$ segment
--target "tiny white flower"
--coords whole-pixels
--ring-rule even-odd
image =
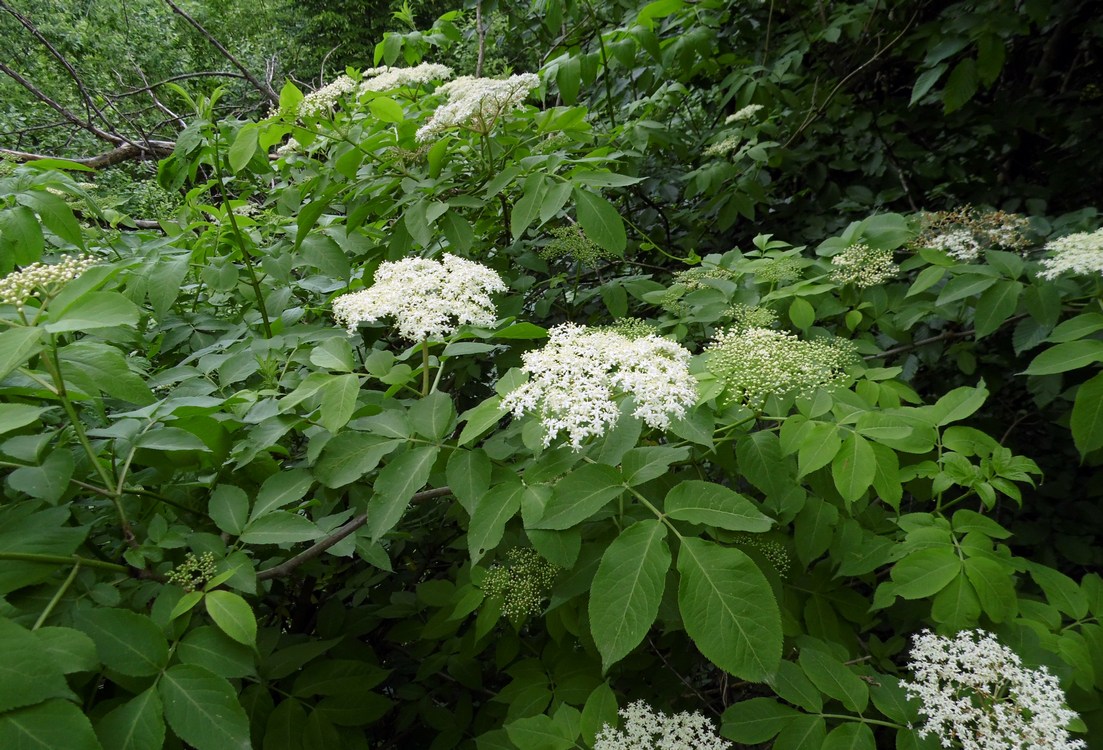
[[[539,86],[539,78],[535,74],[527,73],[513,76],[504,80],[463,76],[441,86],[436,92],[448,96],[447,102],[437,108],[429,122],[417,131],[416,139],[423,142],[450,128],[465,127],[482,134],[488,134],[503,115],[521,106],[531,91]]]
[[[750,120],[760,111],[765,107],[763,105],[755,104],[749,104],[739,110],[725,119],[725,124],[729,125],[738,122]]]
[[[1051,257],[1045,258],[1041,262],[1045,270],[1038,275],[1042,278],[1052,280],[1065,273],[1085,275],[1103,274],[1103,227],[1093,232],[1076,233],[1051,241],[1045,245],[1045,249],[1053,253]]]
[[[403,87],[413,87],[451,78],[453,74],[453,70],[441,64],[423,63],[414,67],[408,68],[395,68],[385,66],[364,71],[363,76],[365,80],[360,85],[359,90],[361,94],[368,91],[377,92],[387,91]]]
[[[342,96],[355,90],[357,84],[348,76],[343,74],[332,82],[321,88],[306,95],[299,104],[298,115],[302,118],[328,113]]]
[[[860,288],[870,287],[880,284],[896,275],[898,268],[893,261],[893,254],[891,250],[876,250],[861,242],[850,246],[831,258],[832,269],[831,278],[836,282],[853,285]]]
[[[632,396],[635,406],[634,415],[655,429],[667,429],[673,419],[680,418],[697,400],[696,380],[689,373],[689,352],[676,343],[652,334],[633,338],[611,330],[590,329],[567,322],[552,329],[546,347],[524,354],[522,369],[531,375],[531,380],[505,396],[502,405],[517,416],[534,411],[545,428],[544,444],[549,445],[560,432],[566,433],[572,446],[578,451],[587,438],[600,436],[619,419],[618,398]]]
[[[1087,747],[1083,741],[1070,739],[1066,727],[1078,715],[1065,707],[1065,697],[1057,679],[1046,667],[1030,669],[1023,666],[1017,654],[1001,644],[989,633],[979,630],[959,632],[953,640],[924,631],[915,638],[908,667],[914,673],[914,680],[901,683],[909,697],[918,699],[922,704],[919,711],[927,720],[917,731],[922,738],[934,733],[945,748],[956,742],[964,750],[1079,750]]]
[[[400,336],[412,341],[449,336],[462,324],[492,326],[496,319],[496,307],[490,295],[507,289],[498,273],[486,266],[445,253],[441,261],[419,258],[407,258],[399,261],[381,263],[375,274],[374,284],[366,289],[338,297],[332,301],[333,315],[353,334],[361,322],[373,322],[384,317],[394,317]]]
[[[595,739],[594,750],[727,750],[732,744],[717,736],[712,723],[698,712],[690,713],[686,712],[670,715],[656,711],[643,701],[637,701],[618,711],[625,725],[619,730],[606,723]]]

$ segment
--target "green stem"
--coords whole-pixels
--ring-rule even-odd
[[[652,503],[644,496],[635,489],[631,487],[626,487],[641,503],[655,514],[657,518],[665,524],[679,539],[683,538],[681,534],[673,523]]]
[[[430,371],[429,344],[427,339],[422,342],[423,375],[422,382],[422,390],[421,394],[423,397],[428,395],[430,391]]]
[[[226,196],[226,187],[221,164],[221,155],[218,151],[218,136],[216,131],[215,138],[215,146],[216,152],[214,161],[219,183],[219,196],[222,206],[228,217],[234,237],[241,253],[250,281],[250,285],[253,289],[257,300],[259,311],[261,315],[263,331],[266,339],[271,339],[273,335],[264,297],[253,265],[235,216]]]
[[[851,721],[857,721],[862,723],[888,727],[899,729],[907,729],[905,725],[879,720],[867,718],[860,716],[829,714],[822,713],[818,715],[824,719],[828,718],[841,719]]]
[[[37,619],[31,630],[33,631],[41,627],[64,595],[75,579],[81,567],[81,562],[78,560],[73,566],[71,572]]]
[[[131,574],[131,569],[123,565],[72,555],[54,555],[34,553],[8,552],[0,552],[0,560],[60,565],[69,564],[75,564],[86,567],[127,574]]]

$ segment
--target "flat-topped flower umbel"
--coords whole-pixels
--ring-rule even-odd
[[[989,633],[979,630],[959,632],[953,640],[925,631],[916,636],[908,667],[915,676],[914,681],[903,681],[902,685],[910,697],[919,699],[922,704],[919,710],[927,719],[918,731],[921,738],[933,733],[939,738],[943,747],[951,747],[954,741],[964,750],[1078,750],[1087,747],[1082,740],[1070,740],[1065,728],[1078,714],[1064,707],[1065,697],[1057,679],[1044,666],[1038,669],[1025,668],[1017,654],[1001,644]]]
[[[464,76],[438,87],[437,93],[448,95],[448,101],[437,109],[428,123],[417,131],[416,139],[423,142],[450,128],[463,127],[484,135],[489,134],[497,120],[506,113],[520,107],[531,91],[539,86],[539,78],[534,74],[526,73],[512,76],[505,80]]]
[[[496,319],[496,307],[490,295],[507,289],[498,273],[483,265],[446,253],[440,261],[421,258],[408,258],[398,261],[381,263],[376,271],[373,285],[366,289],[338,297],[332,301],[333,316],[353,334],[360,323],[370,323],[385,317],[394,317],[399,336],[413,342],[449,336],[462,324],[492,326]]]
[[[717,736],[712,722],[698,712],[690,713],[686,712],[670,715],[656,711],[643,701],[636,701],[618,712],[625,724],[619,731],[606,723],[595,739],[594,750],[727,750],[732,744]]]
[[[501,404],[516,416],[534,411],[545,428],[544,445],[549,445],[561,431],[567,433],[571,445],[577,450],[588,437],[600,436],[619,419],[618,399],[631,395],[636,407],[633,414],[655,429],[665,429],[697,401],[696,381],[689,373],[689,352],[676,343],[652,334],[632,337],[611,330],[591,329],[566,322],[550,330],[549,343],[544,348],[524,355],[522,369],[531,375],[531,380],[508,394]]]

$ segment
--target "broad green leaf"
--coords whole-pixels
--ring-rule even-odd
[[[233,142],[228,151],[228,162],[232,172],[236,173],[242,170],[251,160],[257,150],[259,130],[256,124],[251,123],[242,127],[236,135]]]
[[[672,556],[666,542],[666,526],[658,520],[647,520],[635,523],[622,532],[605,550],[590,589],[589,614],[591,631],[605,670],[632,651],[643,639],[656,618]]]
[[[395,527],[402,517],[411,498],[426,484],[439,451],[437,445],[410,449],[387,464],[380,472],[374,484],[374,493],[367,506],[368,520],[367,525],[372,541],[376,541]]]
[[[168,661],[168,644],[160,628],[147,616],[125,609],[95,608],[82,613],[76,619],[76,627],[91,637],[96,644],[100,658],[106,666],[125,675],[148,676],[158,674]]]
[[[568,750],[575,747],[574,737],[567,737],[562,727],[557,724],[553,718],[545,715],[538,715],[514,720],[506,724],[504,728],[509,738],[517,747],[529,750]]]
[[[178,644],[176,654],[181,663],[200,666],[222,677],[235,678],[250,676],[256,673],[254,653],[251,649],[231,639],[220,630],[212,626],[201,626],[190,630]]]
[[[347,424],[355,410],[360,387],[359,376],[349,373],[347,374],[333,375],[318,391],[320,403],[319,423],[327,430],[334,433]]]
[[[163,746],[166,732],[161,699],[155,687],[151,687],[109,712],[96,724],[96,733],[104,747],[121,750],[160,750]]]
[[[835,506],[815,496],[809,498],[795,520],[794,537],[798,559],[806,565],[824,553],[830,545],[839,516],[839,511]]]
[[[796,718],[789,722],[780,732],[771,746],[771,750],[820,750],[826,735],[826,722],[822,717],[805,715]]]
[[[455,411],[451,397],[440,391],[434,391],[413,404],[409,411],[409,419],[412,427],[417,434],[431,440],[438,440],[445,437],[453,423],[455,416]]]
[[[869,700],[868,687],[864,681],[840,661],[827,653],[814,648],[802,648],[799,655],[799,664],[813,684],[826,695],[841,701],[846,708],[859,713],[865,710]]]
[[[575,188],[573,192],[579,222],[585,234],[599,246],[619,256],[623,256],[626,245],[626,234],[623,220],[617,210],[609,201],[597,194],[580,188]]]
[[[352,347],[346,338],[329,338],[322,342],[310,352],[310,362],[319,367],[339,372],[350,373],[355,369]]]
[[[975,626],[981,612],[981,605],[976,592],[963,569],[950,583],[933,597],[931,608],[931,616],[933,620],[955,631],[968,629]]]
[[[332,438],[325,446],[314,468],[314,474],[323,485],[330,488],[338,488],[350,484],[376,468],[382,458],[393,451],[402,443],[398,440],[365,433],[345,431]]]
[[[823,743],[820,750],[876,750],[876,743],[873,733],[868,724],[856,722],[847,722],[838,726],[829,733]]]
[[[240,542],[248,544],[276,544],[281,545],[314,540],[321,536],[321,530],[306,517],[285,511],[273,511],[248,523],[240,537]]]
[[[936,305],[947,305],[960,300],[978,295],[999,281],[998,277],[976,274],[963,274],[958,276],[952,276],[942,289],[936,301]]]
[[[0,272],[11,270],[14,265],[25,266],[40,261],[45,246],[42,227],[33,211],[25,206],[12,206],[0,212]]]
[[[28,405],[10,404],[0,404],[0,434],[24,427],[35,422],[41,413],[48,409]]]
[[[245,526],[248,517],[249,505],[248,497],[243,489],[230,485],[219,484],[213,491],[208,506],[208,514],[218,527],[222,531],[235,536],[240,535]]]
[[[82,339],[60,348],[57,354],[65,380],[94,397],[103,392],[111,396],[140,405],[150,404],[156,399],[143,378],[130,369],[122,352],[115,347]]]
[[[922,292],[938,283],[946,275],[946,269],[940,266],[930,266],[921,271],[905,296],[909,297]]]
[[[755,744],[765,742],[777,735],[786,724],[802,714],[792,708],[767,697],[759,697],[734,703],[725,710],[721,718],[721,732],[724,737],[745,744]]]
[[[962,561],[950,547],[933,547],[911,553],[896,563],[892,570],[891,577],[896,584],[895,593],[906,599],[920,599],[933,596],[950,583],[962,569]]]
[[[782,453],[776,433],[763,430],[752,433],[736,443],[736,454],[740,473],[752,484],[768,497],[782,497],[793,484],[792,472],[790,468],[791,460],[785,458]]]
[[[0,713],[53,698],[67,698],[72,696],[61,668],[48,658],[43,660],[44,648],[32,632],[4,618],[0,618],[0,647],[5,655],[0,661]]]
[[[1015,570],[1007,565],[985,557],[968,557],[964,562],[965,573],[974,587],[984,612],[995,623],[1003,622],[1016,613],[1017,599],[1013,575]]]
[[[545,193],[547,182],[543,174],[538,173],[528,176],[524,183],[522,196],[515,204],[510,214],[510,233],[515,239],[520,238],[537,217]]]
[[[506,412],[501,406],[501,397],[496,395],[488,398],[479,404],[460,415],[459,420],[466,423],[458,440],[458,445],[463,446],[473,441],[498,424]]]
[[[29,466],[16,469],[8,475],[7,482],[11,488],[24,493],[32,497],[44,500],[48,503],[56,503],[68,489],[75,467],[73,456],[69,449],[65,447],[51,451],[40,466]]]
[[[204,600],[207,611],[217,626],[227,635],[234,640],[245,645],[254,646],[256,642],[257,624],[252,608],[241,596],[228,591],[216,590],[207,593]]]
[[[775,673],[768,681],[779,697],[812,713],[820,713],[823,708],[823,700],[820,691],[813,685],[799,665],[792,661],[783,660]]]
[[[100,292],[88,292],[79,298],[56,318],[42,327],[50,333],[81,331],[119,326],[136,327],[140,310],[135,304],[118,292]]]
[[[178,737],[198,750],[251,750],[249,723],[245,713],[238,701],[237,693],[228,681],[200,667],[192,665],[176,665],[164,672],[158,686],[164,706],[164,713],[169,726]]]
[[[303,469],[293,469],[286,471],[280,471],[269,476],[260,487],[250,517],[251,522],[275,510],[300,501],[307,493],[314,481],[309,472]]]
[[[762,681],[775,671],[781,659],[782,629],[780,613],[770,585],[753,561],[738,549],[725,547],[688,536],[682,540],[678,558],[680,581],[678,601],[687,632],[704,656],[733,675],[749,680]]]
[[[1002,280],[981,294],[974,315],[974,325],[975,335],[978,340],[995,331],[1014,313],[1024,286],[1018,281]]]
[[[470,450],[455,449],[449,457],[446,468],[446,479],[453,494],[459,501],[469,515],[473,515],[475,506],[481,497],[490,487],[492,466],[486,453],[481,449]]]
[[[50,658],[64,674],[92,671],[98,669],[99,659],[94,641],[82,632],[68,627],[41,627],[33,632],[38,640],[39,646]],[[42,675],[45,671],[40,668],[38,674]]]
[[[302,703],[294,698],[284,698],[268,716],[264,733],[264,750],[305,750],[302,743],[307,716]]]
[[[167,451],[209,451],[208,446],[192,432],[175,427],[158,427],[140,435],[134,444],[138,447],[152,450]]]
[[[823,422],[809,422],[807,432],[803,437],[798,453],[798,467],[800,476],[804,476],[832,462],[842,445],[838,428],[834,424]]]
[[[39,215],[42,225],[66,242],[84,249],[83,237],[80,225],[75,216],[71,207],[60,197],[43,190],[33,190],[24,192],[16,192],[15,197],[17,202],[34,210]]]
[[[1087,616],[1089,604],[1087,597],[1076,582],[1070,577],[1059,571],[1040,563],[1032,562],[1028,565],[1031,576],[1045,594],[1047,601],[1059,610],[1077,621]]]
[[[937,425],[941,426],[967,418],[977,411],[983,405],[989,394],[982,381],[977,387],[962,387],[954,389],[940,398],[935,404],[921,408],[926,416]]]
[[[634,448],[625,452],[621,461],[621,469],[626,483],[632,486],[643,484],[667,473],[671,464],[686,459],[690,453],[688,448],[674,448],[666,446],[647,446],[639,448]]]
[[[1082,339],[1098,331],[1103,329],[1103,314],[1095,312],[1091,312],[1078,315],[1057,325],[1045,340],[1052,343],[1064,343]]]
[[[851,503],[859,499],[874,482],[878,461],[872,447],[864,437],[854,432],[846,439],[832,461],[831,466],[832,477],[836,488],[845,501]]]
[[[581,82],[580,69],[580,60],[578,56],[567,54],[558,62],[556,73],[556,82],[564,103],[572,106],[577,100]]]
[[[805,332],[815,321],[815,311],[812,305],[808,301],[801,297],[796,297],[790,304],[788,312],[789,318],[798,329]]]
[[[504,533],[506,524],[520,509],[522,496],[527,488],[519,481],[500,483],[476,499],[473,506],[468,532],[468,545],[472,563],[476,565],[484,555],[498,545]]]
[[[379,96],[372,99],[368,105],[373,115],[384,122],[393,123],[399,123],[403,121],[404,117],[404,112],[401,106],[395,100],[383,96]]]
[[[580,723],[582,736],[586,743],[593,745],[595,736],[602,730],[605,724],[615,725],[617,721],[617,714],[618,710],[616,696],[608,682],[603,682],[591,692],[586,701],[581,714]]]
[[[554,492],[539,521],[531,525],[535,528],[560,530],[571,528],[588,519],[602,509],[606,504],[624,491],[623,478],[615,468],[601,464],[588,464],[570,473],[555,485]]]
[[[948,114],[960,108],[972,98],[978,89],[978,76],[975,62],[973,58],[965,58],[955,65],[945,85],[942,97],[944,105],[944,112]]]
[[[97,739],[90,722],[81,709],[68,701],[56,699],[0,715],[0,746],[6,750],[107,750],[115,750],[114,746],[104,749]]]
[[[912,90],[909,106],[913,106],[927,94],[948,67],[945,63],[941,63],[926,71],[918,76]]]
[[[1099,373],[1079,386],[1075,397],[1070,420],[1070,426],[1075,445],[1082,456],[1103,447],[1103,373]]]
[[[1103,340],[1093,339],[1085,339],[1058,344],[1042,352],[1034,358],[1023,374],[1030,375],[1046,375],[1066,372],[1097,363],[1103,360]]]
[[[718,484],[697,480],[686,480],[677,485],[666,495],[663,511],[672,519],[709,525],[733,531],[764,532],[772,526],[773,520],[759,511],[752,502],[740,494]]]
[[[0,380],[5,377],[17,368],[23,366],[44,347],[44,340],[41,329],[34,327],[18,327],[7,330],[0,334]]]

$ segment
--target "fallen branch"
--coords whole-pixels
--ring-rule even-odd
[[[222,44],[196,20],[184,11],[172,0],[165,0],[174,12],[183,18],[194,28],[232,64],[242,72],[244,78],[250,82],[254,87],[274,104],[279,104],[279,96],[271,87],[258,79]]]
[[[0,154],[15,161],[22,163],[46,159],[61,159],[97,169],[108,167],[129,160],[150,157],[160,157],[170,154],[175,147],[175,143],[171,141],[148,141],[148,146],[129,143],[123,144],[108,152],[90,157],[72,158],[0,148]]]
[[[367,522],[368,517],[366,513],[354,518],[306,550],[280,564],[258,572],[257,577],[258,581],[270,580],[288,575],[303,564],[320,556],[327,550],[359,529]],[[417,502],[451,494],[451,490],[448,486],[416,493],[409,502]]]

